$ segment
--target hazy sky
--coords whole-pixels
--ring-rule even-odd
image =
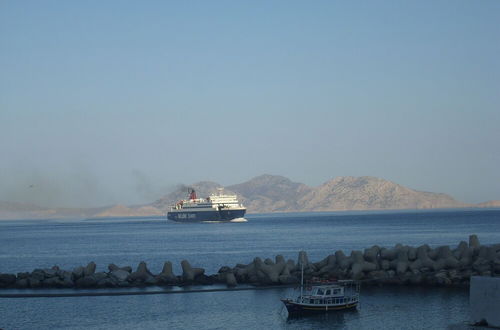
[[[264,173],[283,175],[314,187],[336,176],[376,176],[419,190],[447,193],[464,202],[477,202],[500,198],[500,1],[236,1],[1,1],[0,6],[0,200],[31,202],[42,205],[85,206],[150,202],[179,184],[209,179],[225,185],[239,183]]]

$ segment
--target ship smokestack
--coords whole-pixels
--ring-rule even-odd
[[[190,198],[192,200],[197,199],[197,197],[196,193],[194,189],[192,189],[190,195],[189,199]]]

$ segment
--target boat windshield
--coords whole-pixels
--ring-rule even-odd
[[[309,294],[317,296],[343,296],[345,292],[344,293],[344,288],[334,287],[328,287],[324,288],[318,287],[319,288],[314,288],[310,289],[310,293]]]

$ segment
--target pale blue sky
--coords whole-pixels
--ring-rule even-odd
[[[226,185],[238,183],[264,173],[283,175],[314,187],[336,176],[377,176],[419,190],[447,193],[462,201],[475,203],[500,197],[500,1],[203,1],[1,1],[0,11],[0,200],[26,201],[46,205],[82,206],[148,202],[169,191],[175,184],[211,180]]]

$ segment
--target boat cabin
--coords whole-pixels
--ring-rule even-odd
[[[359,284],[355,283],[352,281],[340,281],[333,284],[331,283],[326,285],[324,284],[305,286],[303,291],[295,300],[295,302],[300,304],[315,305],[342,306],[343,305],[357,303],[359,296]]]

